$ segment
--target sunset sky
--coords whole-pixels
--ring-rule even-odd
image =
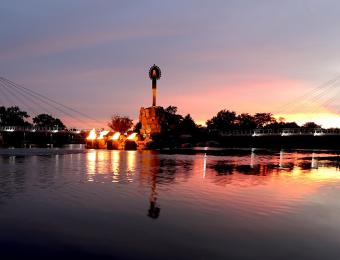
[[[29,1],[2,0],[0,7],[0,75],[98,119],[104,126],[111,114],[117,113],[137,119],[140,106],[151,106],[151,82],[148,78],[148,68],[155,63],[162,69],[162,76],[158,86],[158,104],[163,106],[176,105],[182,114],[190,113],[197,122],[202,123],[224,108],[241,113],[271,112],[288,120],[305,121],[316,121],[326,127],[340,126],[340,85],[327,86],[317,92],[312,90],[340,74],[340,2],[335,0],[296,0],[274,1],[270,0],[178,1],[115,1],[87,0]],[[91,127],[91,122],[84,126],[72,121],[75,126]]]

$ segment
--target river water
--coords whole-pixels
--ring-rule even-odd
[[[123,151],[72,149],[28,149],[0,150],[0,247],[2,259],[30,257],[37,259],[59,259],[65,256],[86,259],[340,259],[340,178],[338,153],[330,151],[292,151],[246,150],[206,151],[188,154],[171,154],[147,151]]]

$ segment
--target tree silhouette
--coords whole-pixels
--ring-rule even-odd
[[[34,122],[35,126],[42,127],[52,127],[65,128],[65,126],[61,120],[57,118],[52,117],[51,115],[45,114],[40,114],[33,118],[33,124]]]
[[[133,125],[133,120],[128,117],[124,116],[114,115],[111,118],[110,123],[109,121],[108,126],[113,130],[122,133],[124,133],[130,129]]]
[[[178,128],[181,123],[183,119],[183,116],[178,114],[177,113],[177,107],[175,106],[169,106],[164,110],[165,112],[165,125],[162,127],[165,129],[169,132],[176,132],[179,130]]]
[[[192,118],[190,114],[187,114],[183,119],[180,124],[180,131],[183,133],[189,134],[193,134],[195,133],[197,129],[197,125],[196,124]]]
[[[169,107],[165,108],[165,111],[166,113],[174,115],[178,113],[177,112],[178,108],[175,106],[170,106],[172,105],[168,106]]]
[[[0,107],[0,125],[5,126],[28,126],[32,125],[30,123],[25,120],[30,117],[26,111],[22,111],[18,106],[7,107],[9,108],[7,108],[3,106]]]
[[[216,116],[209,120],[207,120],[206,124],[208,128],[208,129],[217,130],[228,130],[234,127],[235,127],[236,116],[236,112],[227,110],[224,109],[224,110],[219,111]]]
[[[239,115],[238,114],[237,119],[238,127],[241,129],[252,129],[256,128],[257,125],[253,116],[247,113],[243,113]]]
[[[321,128],[321,126],[316,124],[317,123],[311,122],[307,122],[301,127],[304,128]]]
[[[259,128],[263,127],[267,125],[272,124],[276,122],[276,120],[271,113],[256,113],[254,116],[254,120],[256,124],[256,127]]]

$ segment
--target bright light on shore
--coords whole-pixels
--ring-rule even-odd
[[[118,140],[121,134],[119,133],[121,132],[117,132],[112,136],[112,140]]]
[[[104,131],[101,131],[98,138],[96,139],[103,139],[105,135],[106,135],[110,132],[106,130],[102,130]]]
[[[96,131],[97,130],[93,129],[89,132],[89,134],[86,139],[89,140],[95,140],[97,137]]]
[[[133,133],[127,137],[127,140],[134,140],[136,138],[137,134],[138,133]]]

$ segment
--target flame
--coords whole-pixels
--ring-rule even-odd
[[[97,130],[93,129],[89,132],[89,134],[86,139],[89,140],[95,140],[97,136],[96,131]]]
[[[134,140],[136,138],[137,134],[138,133],[133,133],[127,137],[127,140]]]
[[[120,132],[116,132],[112,137],[112,140],[118,140],[120,136]]]
[[[102,130],[104,131],[101,131],[98,138],[97,139],[99,140],[105,138],[103,137],[109,133],[110,132],[106,130]]]

